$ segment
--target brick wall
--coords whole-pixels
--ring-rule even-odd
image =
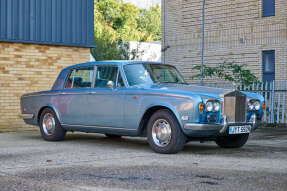
[[[275,72],[276,80],[287,80],[287,0],[276,0],[276,16],[266,17],[262,17],[262,0],[206,0],[205,38],[205,64],[211,66],[228,61],[234,61],[239,64],[247,64],[249,69],[262,80],[262,50],[275,50]],[[167,63],[176,65],[181,71],[187,79],[195,72],[190,69],[194,66],[201,64],[201,22],[202,0],[162,0],[163,22],[163,47],[170,47],[163,53],[163,60]]]
[[[49,90],[52,86],[58,74],[63,68],[71,65],[89,61],[90,52],[88,48],[70,47],[43,45],[0,42],[0,131],[9,130],[28,129],[33,127],[24,124],[23,120],[18,118],[20,112],[19,99],[21,95],[25,93],[45,90]]]

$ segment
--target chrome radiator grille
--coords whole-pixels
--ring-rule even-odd
[[[246,110],[247,106],[246,99],[247,99],[245,94],[244,94],[239,91],[234,91],[224,95],[223,112],[224,115],[226,115],[229,122],[246,122]]]

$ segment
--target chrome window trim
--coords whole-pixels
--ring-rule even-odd
[[[126,88],[126,84],[122,74],[121,69],[122,68],[118,67],[118,72],[117,81],[116,88],[123,89],[121,88]],[[124,86],[120,87],[118,85],[119,81],[118,81],[120,76],[120,79],[121,77]]]
[[[124,76],[123,80],[126,87],[127,88],[131,87],[130,86],[127,80],[127,79],[124,69],[124,65],[125,65],[127,64],[122,64],[121,67],[123,77]]]
[[[119,74],[119,70],[120,70],[118,66],[117,69],[117,74],[116,79],[116,83],[114,88],[118,88],[118,82]]]
[[[94,65],[94,72],[92,80],[92,87],[90,88],[94,88],[95,84],[96,75],[97,69],[97,67],[98,66]]]
[[[75,70],[77,69],[73,69],[73,71],[71,73],[72,77],[72,81],[71,88],[69,89],[74,89],[74,82]]]

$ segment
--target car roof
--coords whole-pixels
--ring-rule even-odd
[[[125,64],[136,64],[140,63],[157,64],[162,64],[161,62],[145,61],[138,61],[122,60],[112,60],[110,61],[103,61],[89,62],[73,65],[65,68],[65,70],[69,70],[74,68],[85,67],[97,65],[114,65],[121,66]]]

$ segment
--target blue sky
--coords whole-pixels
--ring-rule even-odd
[[[124,2],[128,2],[133,4],[140,8],[147,8],[153,5],[157,4],[161,4],[161,0],[124,0]]]

